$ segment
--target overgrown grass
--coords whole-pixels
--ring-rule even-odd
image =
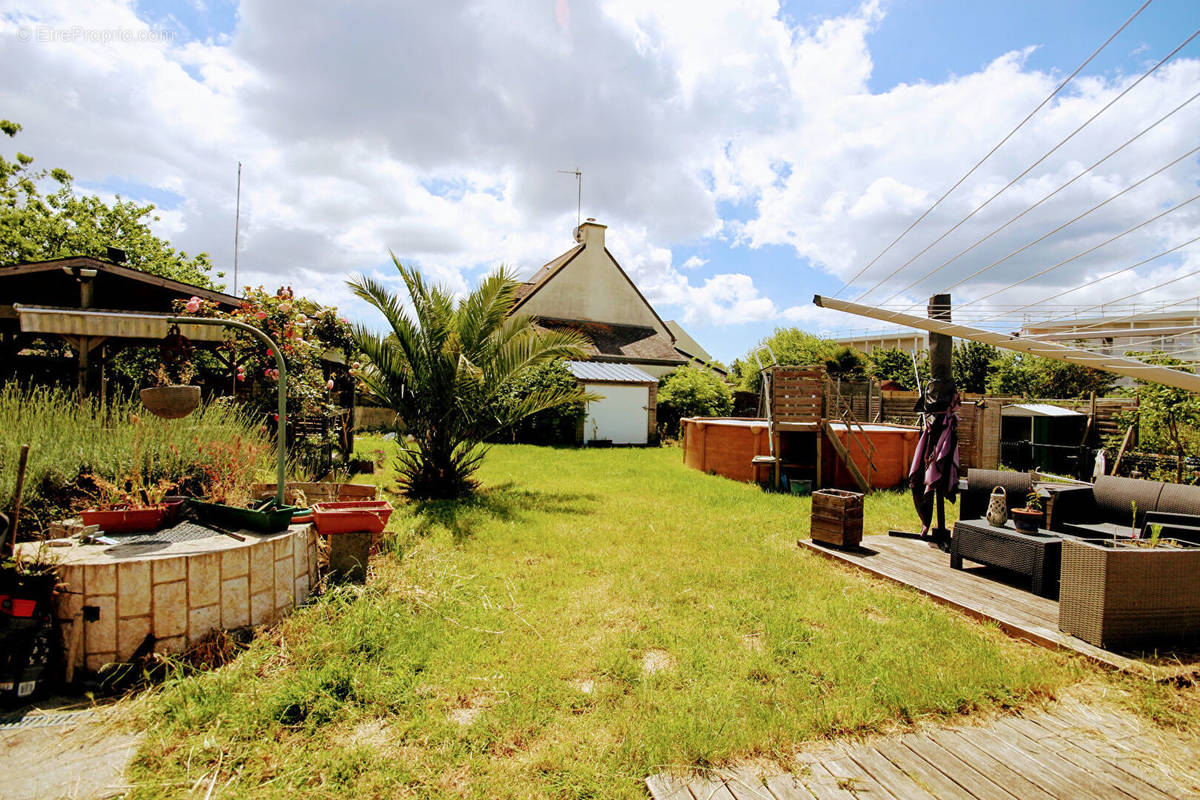
[[[1052,694],[1078,676],[1080,668],[1064,656],[1018,643],[910,592],[845,570],[796,548],[808,527],[810,502],[686,469],[677,450],[566,450],[500,445],[492,449],[481,473],[486,489],[473,501],[405,507],[393,517],[390,551],[379,558],[367,589],[336,589],[299,611],[223,670],[177,679],[148,702],[149,733],[134,771],[134,797],[188,796],[199,779],[223,788],[220,797],[645,797],[642,778],[661,769],[717,765],[748,757],[784,759],[806,740],[1021,702]],[[906,497],[873,495],[866,508],[873,532],[912,522]]]
[[[220,402],[205,404],[183,420],[166,420],[153,416],[133,397],[113,397],[105,409],[94,399],[81,404],[74,393],[52,388],[25,388],[11,382],[0,388],[0,498],[10,499],[15,484],[20,445],[31,445],[24,491],[23,529],[29,531],[31,522],[43,527],[56,518],[66,515],[73,503],[79,501],[77,479],[88,472],[110,481],[139,473],[148,484],[162,479],[183,480],[193,477],[201,458],[199,445],[243,439],[269,444],[269,459],[274,446],[255,421],[235,406]]]

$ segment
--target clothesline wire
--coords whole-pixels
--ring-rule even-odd
[[[1140,14],[1149,6],[1152,0],[1147,0],[1111,35],[1093,52],[1020,122],[981,158],[925,211],[835,293],[834,298],[839,295],[870,268],[923,220],[998,150],[1063,89]]]
[[[884,302],[889,302],[939,272],[995,235],[1022,218],[1076,182],[1162,123],[1189,104],[1200,97],[1199,91],[1100,159],[1092,164],[1021,212],[891,295]],[[968,220],[1003,192],[1023,177],[1047,156],[1043,156],[1020,175],[944,233],[886,278],[882,280],[862,295],[859,300],[914,261]],[[1071,136],[1080,131],[1081,125]],[[1063,140],[1054,150],[1067,141]]]
[[[1074,255],[1001,288],[963,303],[961,307],[973,305],[996,295],[1010,290],[1075,261],[1162,218],[1183,208],[1200,198],[1200,193],[1152,217]],[[959,285],[963,281],[959,281],[951,287]]]

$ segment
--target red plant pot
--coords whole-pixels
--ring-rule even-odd
[[[311,507],[317,531],[322,534],[362,532],[378,533],[382,532],[388,521],[393,510],[391,504],[386,501],[349,501],[345,502],[318,502]]]
[[[88,510],[80,512],[84,525],[98,525],[105,533],[129,533],[154,531],[162,526],[167,511],[162,505],[142,509]]]

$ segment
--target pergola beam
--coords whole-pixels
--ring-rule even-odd
[[[989,344],[1005,349],[1032,354],[1102,370],[1138,379],[1151,381],[1193,392],[1200,392],[1200,375],[1121,356],[1107,356],[1079,348],[1039,339],[1032,340],[1014,335],[991,331],[877,308],[846,301],[815,295],[813,302],[818,306],[936,333]]]

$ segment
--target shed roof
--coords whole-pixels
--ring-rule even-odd
[[[630,364],[624,363],[584,361],[567,361],[566,365],[569,371],[578,379],[582,381],[590,381],[620,383],[657,383],[657,379],[646,372]]]
[[[1048,404],[1032,403],[1005,405],[1001,411],[1002,416],[1007,417],[1076,417],[1085,416],[1080,412]]]

